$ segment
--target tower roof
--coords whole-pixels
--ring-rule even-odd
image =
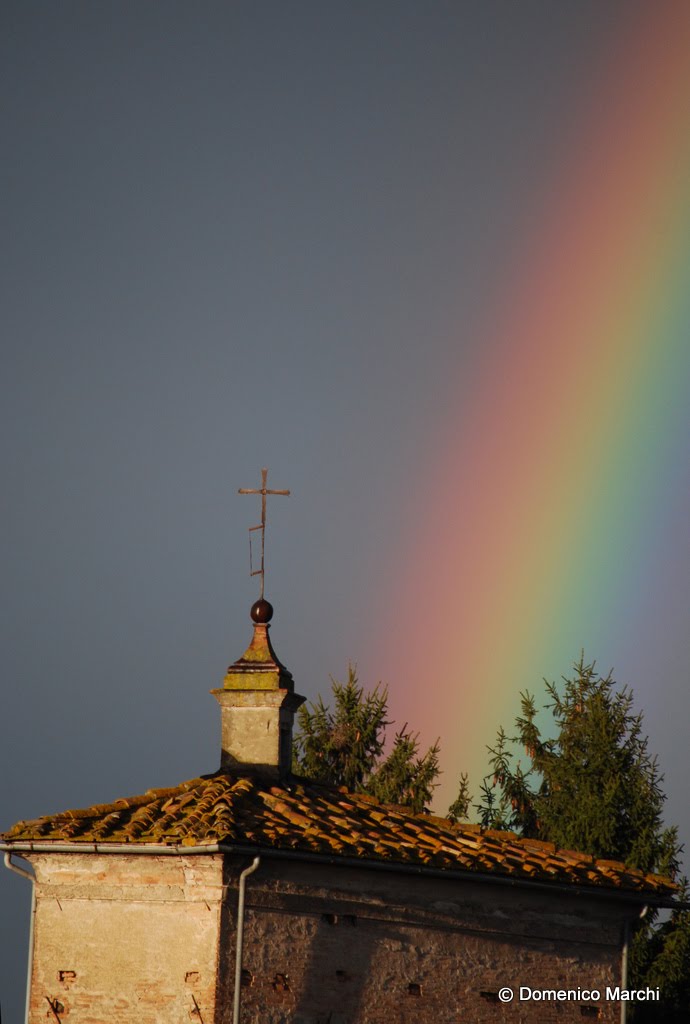
[[[263,622],[255,622],[251,642],[241,657],[228,668],[223,685],[224,690],[265,689],[283,689],[294,692],[294,683],[292,675],[279,660],[272,646],[269,634],[270,625]]]

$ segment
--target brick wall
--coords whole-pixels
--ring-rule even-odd
[[[601,989],[619,982],[621,934],[624,916],[636,914],[619,903],[491,884],[427,878],[390,872],[265,859],[247,881],[242,1023],[249,1024],[478,1024],[493,1022],[619,1021],[619,1004],[592,1001],[499,1003],[496,996],[501,987]],[[182,856],[51,854],[32,857],[38,880],[30,1022],[99,1024],[230,1024],[232,1013],[238,875],[251,860],[212,855]]]

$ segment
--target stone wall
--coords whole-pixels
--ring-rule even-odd
[[[607,985],[620,984],[622,916],[637,913],[618,905],[579,896],[545,894],[537,890],[341,867],[315,866],[266,859],[247,882],[242,1024],[449,1024],[493,1022],[619,1021],[620,1004],[579,998],[566,1002],[525,1001],[502,1005],[497,996],[502,986],[539,988],[605,990]],[[219,1021],[230,1021],[235,943],[235,903],[229,901],[223,912],[220,952]],[[235,886],[239,865],[226,865],[228,886]]]
[[[241,1024],[447,1024],[501,1022],[619,1021],[620,1005],[581,997],[568,1002],[526,1001],[503,1004],[497,998],[501,987],[602,990],[619,983],[623,920],[638,913],[619,902],[481,882],[431,878],[394,872],[265,858],[247,881]],[[189,856],[54,854],[31,856],[38,879],[30,1022],[97,1024],[230,1024],[232,1017],[238,876],[252,859],[206,855]]]

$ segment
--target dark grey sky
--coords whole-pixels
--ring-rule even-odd
[[[269,511],[267,594],[276,606],[273,640],[301,690],[312,698],[362,650],[379,594],[385,600],[385,542],[439,428],[436,408],[470,383],[450,377],[530,234],[536,205],[563,156],[594,69],[641,6],[628,0],[329,3],[4,3],[0,55],[2,86],[2,279],[3,679],[1,827],[24,818],[168,785],[217,767],[218,710],[208,692],[247,644],[254,583],[247,578],[247,527],[256,521],[256,507],[235,490],[257,484],[261,465],[269,465],[271,484],[294,492]],[[2,872],[0,1000],[8,1024],[21,1016],[30,887]]]

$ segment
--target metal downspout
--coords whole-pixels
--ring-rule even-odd
[[[11,852],[5,852],[4,861],[6,867],[12,871],[29,880],[32,884],[31,913],[30,920],[29,943],[29,952],[27,972],[25,1008],[25,1013],[24,1018],[25,1024],[29,1024],[30,993],[33,964],[34,942],[34,923],[36,906],[35,885],[36,880],[34,875],[20,866],[12,863],[11,858]]]
[[[621,967],[621,988],[626,991],[628,987],[628,961],[630,934],[630,925],[627,920],[624,925],[624,938]],[[627,1009],[628,1005],[627,1001],[622,1001],[620,1012],[620,1024],[626,1024],[627,1020]],[[647,913],[649,908],[646,904],[642,909],[639,915],[639,920],[643,919]]]
[[[256,856],[251,865],[242,871],[239,878],[239,888],[237,934],[233,1010],[233,1024],[239,1024],[240,1014],[241,981],[243,946],[245,891],[246,878],[258,868],[260,863],[260,857]]]
[[[623,927],[623,946],[621,968],[621,989],[627,989],[628,969],[628,957],[630,930],[629,922],[626,920]],[[620,1024],[626,1024],[627,1014],[627,1002],[622,1000],[620,1008]]]

